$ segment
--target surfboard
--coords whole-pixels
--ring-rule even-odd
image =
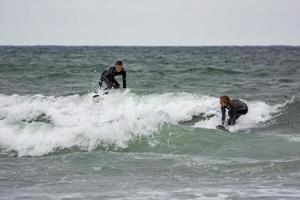
[[[92,96],[92,100],[94,103],[98,103],[101,99],[102,95],[100,96],[99,94],[95,94]]]
[[[220,125],[219,125],[215,127],[219,130],[220,130],[228,132],[230,131],[224,127]]]

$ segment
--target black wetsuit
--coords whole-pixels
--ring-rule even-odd
[[[228,121],[228,125],[234,125],[237,119],[242,115],[246,114],[248,112],[248,108],[246,104],[240,100],[236,100],[232,99],[230,103],[230,106],[226,107],[221,107],[222,115],[222,124],[224,124],[225,120],[225,114],[226,116],[225,109],[228,109],[229,120]]]
[[[108,67],[102,74],[99,83],[100,88],[102,86],[102,82],[105,82],[107,86],[105,90],[111,89],[112,87],[117,88],[121,87],[120,86],[119,82],[115,80],[115,76],[117,76],[122,75],[123,83],[123,88],[126,88],[126,72],[124,68],[123,68],[121,72],[117,72],[115,67],[113,66],[112,67]]]

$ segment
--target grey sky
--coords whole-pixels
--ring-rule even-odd
[[[300,0],[294,0],[0,0],[0,45],[129,45],[300,45]]]

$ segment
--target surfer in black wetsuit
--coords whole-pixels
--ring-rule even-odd
[[[246,104],[240,100],[237,100],[231,99],[227,96],[223,96],[219,98],[221,99],[220,100],[222,115],[222,126],[224,126],[226,113],[226,109],[228,109],[228,111],[229,119],[227,124],[230,126],[233,126],[238,118],[242,115],[244,115],[248,112],[248,108]]]
[[[116,89],[120,87],[120,86],[119,82],[115,80],[115,76],[117,76],[122,75],[123,83],[123,88],[126,88],[126,72],[124,68],[123,67],[123,62],[121,61],[117,61],[114,66],[108,67],[102,74],[99,83],[100,88],[101,88],[103,81],[106,85],[105,91],[106,90],[108,90],[112,88],[112,87]]]

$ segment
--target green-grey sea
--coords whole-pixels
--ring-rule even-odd
[[[25,199],[51,200],[90,199],[129,200],[133,199],[170,200],[261,199],[273,200],[286,199],[300,199],[300,47],[283,46],[207,47],[132,47],[60,46],[0,46],[0,200]],[[238,119],[236,126],[229,127],[229,133],[215,128],[221,121],[219,98],[223,94],[235,99],[242,99],[248,106],[250,112]],[[106,96],[98,87],[98,81],[103,70],[112,65],[118,60],[122,60],[127,73],[127,89],[110,90]],[[100,94],[100,98],[93,99],[94,94]],[[118,81],[122,84],[121,77],[116,77]]]

